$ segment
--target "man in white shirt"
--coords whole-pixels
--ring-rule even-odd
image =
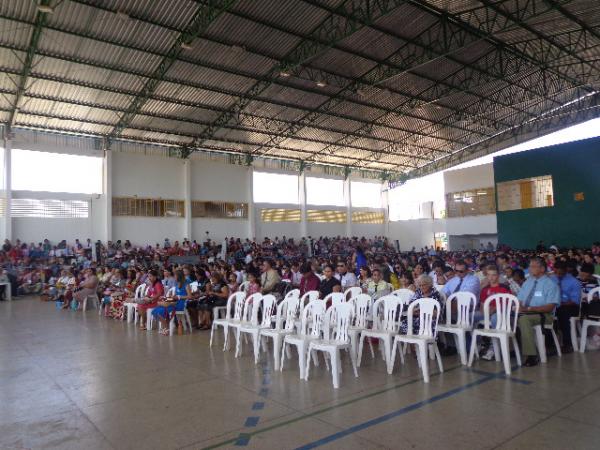
[[[351,272],[349,272],[346,263],[340,261],[337,265],[337,272],[335,276],[341,283],[342,291],[344,291],[349,288],[357,286],[357,280],[355,274]]]
[[[299,265],[298,263],[292,263],[291,268],[291,272],[292,280],[291,278],[292,286],[297,287],[299,287],[302,279],[302,273],[300,272]]]

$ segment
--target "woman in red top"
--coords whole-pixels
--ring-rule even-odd
[[[152,270],[148,274],[148,282],[150,285],[146,292],[145,298],[141,300],[138,306],[138,312],[140,316],[140,330],[146,330],[147,313],[148,309],[157,307],[159,301],[164,295],[164,288],[162,283],[159,279],[156,271]]]

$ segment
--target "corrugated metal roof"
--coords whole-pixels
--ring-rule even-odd
[[[344,165],[357,160],[367,167],[390,170],[390,163],[405,164],[411,157],[378,153],[391,150],[425,156],[415,159],[424,166],[431,155],[441,156],[439,149],[461,150],[503,130],[510,130],[531,118],[600,88],[600,4],[594,0],[575,0],[551,9],[544,0],[530,0],[527,8],[516,12],[517,1],[493,2],[504,18],[494,21],[495,11],[474,0],[428,0],[402,3],[376,20],[346,28],[353,3],[340,0],[239,0],[204,26],[184,47],[172,47],[198,10],[206,20],[206,9],[218,3],[189,0],[158,2],[150,0],[70,0],[57,3],[41,32],[29,72],[24,66],[39,13],[33,1],[5,0],[0,5],[0,117],[4,124],[11,115],[19,86],[25,85],[15,125],[70,133],[130,139],[175,146],[195,143],[208,150],[267,153],[271,157]],[[590,29],[581,40],[572,40],[585,24]],[[131,116],[120,135],[114,124]],[[363,9],[352,12],[356,17],[368,13]],[[444,42],[444,24],[451,31]],[[583,62],[584,71],[571,70]],[[523,45],[533,38],[535,46]],[[572,105],[570,115],[578,113]],[[478,34],[471,31],[481,25]]]

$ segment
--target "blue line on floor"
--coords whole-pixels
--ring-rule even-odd
[[[297,448],[296,450],[306,450],[316,448],[330,443],[347,436],[406,414],[419,409],[425,406],[448,398],[454,396],[467,390],[498,378],[498,374],[486,374],[485,377],[462,386],[455,388],[422,401],[417,402],[387,414],[348,428],[336,433]]]
[[[247,427],[254,427],[258,424],[260,417],[256,416],[252,416],[247,418],[245,423],[244,426]]]
[[[487,376],[494,376],[499,379],[505,379],[512,382],[519,383],[525,385],[529,385],[533,382],[524,379],[516,378],[512,376],[508,376],[503,372],[496,373],[496,374],[481,370],[477,369],[471,368],[466,370],[468,370],[474,373]]]
[[[259,396],[263,397],[267,396],[267,395],[269,391],[269,389],[267,388],[262,388],[259,392]]]
[[[250,435],[241,433],[235,443],[235,446],[247,446],[250,440]]]
[[[260,410],[264,409],[265,403],[263,402],[255,402],[252,407],[252,410],[257,411],[255,410]]]

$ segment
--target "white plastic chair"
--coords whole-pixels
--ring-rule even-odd
[[[331,360],[331,368],[333,384],[335,389],[339,388],[339,374],[341,371],[341,358],[340,351],[345,349],[350,350],[350,354],[355,377],[358,377],[356,361],[356,353],[351,348],[350,337],[348,330],[352,321],[353,313],[353,306],[348,303],[341,303],[333,306],[328,310],[328,314],[332,317],[331,321],[335,322],[331,336],[326,334],[324,339],[310,340],[306,357],[306,363],[305,380],[308,380],[309,375],[311,355],[315,352],[321,351],[328,354]]]
[[[184,331],[188,331],[192,334],[192,328],[191,319],[188,312],[187,307],[187,300],[185,301],[186,305],[182,311],[176,311],[169,324],[170,335],[173,336],[175,331],[175,319],[180,320],[182,323]],[[194,282],[190,284],[190,291],[193,293],[198,291],[198,282]],[[212,328],[211,331],[212,334]]]
[[[298,334],[300,333],[301,325],[301,319],[302,313],[305,307],[311,302],[319,299],[320,294],[319,291],[309,291],[305,293],[305,294],[301,296],[298,306],[297,314],[297,318],[295,322],[296,329]]]
[[[581,335],[580,339],[579,352],[584,353],[587,341],[588,328],[593,327],[600,327],[600,317],[596,316],[588,316],[588,318],[583,319],[581,327]],[[600,298],[600,287],[596,287],[590,291],[587,295],[587,300],[588,304],[593,301],[594,295],[598,295]]]
[[[300,379],[304,379],[305,375],[305,360],[308,348],[309,342],[321,338],[321,332],[323,327],[324,317],[326,310],[326,306],[323,300],[316,299],[309,302],[302,311],[300,330],[297,334],[289,334],[284,337],[283,347],[287,350],[288,346],[292,345],[297,348],[299,365]],[[280,371],[283,371],[286,352],[281,353]],[[319,363],[315,362],[316,366]]]
[[[346,300],[346,301],[350,301],[353,297],[354,298],[363,293],[361,288],[359,287],[348,287],[344,292],[344,296]]]
[[[388,374],[392,374],[395,361],[395,357],[398,350],[400,351],[400,355],[401,363],[404,364],[404,356],[402,348],[398,348],[400,344],[404,343],[409,345],[414,344],[418,351],[418,359],[423,375],[424,383],[429,383],[429,374],[428,361],[429,345],[433,348],[440,372],[443,372],[443,365],[436,341],[437,323],[440,313],[441,306],[437,300],[430,298],[422,298],[414,301],[409,305],[407,312],[407,335],[395,335],[392,350],[391,362],[388,367]],[[416,307],[419,311],[419,330],[417,335],[413,331],[413,314]]]
[[[350,336],[352,350],[356,356],[358,353],[358,339],[360,334],[364,331],[368,329],[368,315],[372,308],[372,298],[367,294],[363,294],[361,293],[354,297],[348,303],[353,306],[353,323],[349,328],[348,333]],[[371,348],[372,350],[372,343]]]
[[[540,358],[540,363],[547,363],[547,353],[546,349],[545,336],[541,324],[533,327],[535,333],[536,341],[536,345]],[[558,357],[562,357],[562,353],[560,344],[556,333],[554,327],[555,315],[553,315],[553,320],[550,324],[546,323],[544,325],[544,330],[549,330],[551,333]]]
[[[229,326],[233,322],[237,323],[241,322],[246,295],[244,291],[231,294],[228,299],[226,307],[226,314],[224,318],[218,318],[213,320],[211,328],[211,332],[209,346],[212,347],[213,338],[214,332],[219,326],[223,327],[224,335],[224,343],[223,352],[228,348]],[[232,310],[234,311],[232,316]]]
[[[255,364],[259,363],[260,341],[259,337],[262,329],[270,329],[271,325],[271,318],[276,306],[276,298],[272,295],[269,294],[264,296],[255,304],[253,304],[252,315],[250,323],[243,323],[237,328],[236,345],[236,358],[242,355],[241,333],[246,333],[251,335],[254,349],[254,354]],[[260,323],[258,319],[258,311],[262,306],[262,318]]]
[[[146,283],[140,285],[135,289],[133,302],[127,302],[123,304],[127,309],[127,322],[130,323],[132,322],[137,323],[138,317],[137,309],[138,305],[135,301],[144,298],[146,292],[148,287]]]
[[[338,292],[333,292],[328,295],[323,299],[326,304],[330,301],[331,301],[331,305],[329,306],[335,306],[339,304],[342,304],[346,302],[346,298],[344,293]]]
[[[239,292],[245,292],[245,289],[246,291],[248,284],[249,286],[249,281],[245,281],[241,283],[238,289]]]
[[[403,288],[392,291],[390,294],[399,297],[402,301],[405,306],[408,306],[415,293],[412,290],[404,288]]]
[[[484,311],[484,329],[474,329],[473,333],[468,365],[470,367],[476,352],[478,336],[486,336],[491,338],[494,346],[494,351],[498,358],[499,353],[498,345],[495,339],[499,339],[501,353],[505,371],[507,375],[511,374],[509,338],[512,340],[518,365],[521,366],[521,359],[519,347],[516,338],[516,330],[518,321],[519,303],[518,299],[514,295],[508,294],[496,294],[487,298],[483,305]],[[490,321],[490,305],[494,301],[496,305],[496,324],[495,328],[491,328]]]
[[[100,305],[100,300],[96,292],[95,294],[90,294],[84,298],[82,306],[82,310],[87,312],[88,307],[88,303],[90,304],[92,308],[98,309],[100,315],[101,310]]]
[[[293,334],[295,330],[295,321],[297,317],[297,313],[300,300],[297,296],[294,295],[285,297],[283,301],[279,303],[275,317],[275,329],[261,329],[259,335],[261,337],[270,338],[273,340],[274,355],[274,370],[279,370],[280,357],[284,336],[287,335]]]
[[[252,323],[252,319],[253,311],[258,314],[257,304],[258,305],[263,295],[259,293],[255,293],[245,298],[240,307],[236,302],[236,309],[234,313],[234,318],[228,322],[228,330],[231,329],[237,338],[238,330],[242,325],[248,325]],[[229,347],[229,339],[227,336],[227,350]],[[238,315],[238,308],[240,314]],[[236,355],[238,350],[236,349]]]
[[[375,301],[373,305],[373,329],[366,329],[361,332],[358,351],[358,359],[357,363],[360,368],[362,357],[364,341],[367,338],[373,338],[380,340],[380,349],[383,341],[383,349],[382,354],[389,372],[390,359],[391,355],[392,339],[399,331],[399,321],[396,319],[402,315],[403,303],[400,297],[392,294],[382,297]],[[382,320],[379,316],[381,308],[383,308]],[[371,341],[369,340],[371,347],[371,352],[373,356],[373,353]]]
[[[457,348],[459,352],[462,364],[467,365],[466,333],[472,333],[473,329],[474,314],[477,303],[477,300],[474,294],[469,292],[457,292],[449,296],[445,303],[445,307],[446,323],[438,326],[437,333],[448,333],[454,335]],[[452,304],[456,303],[456,322],[452,323]]]

